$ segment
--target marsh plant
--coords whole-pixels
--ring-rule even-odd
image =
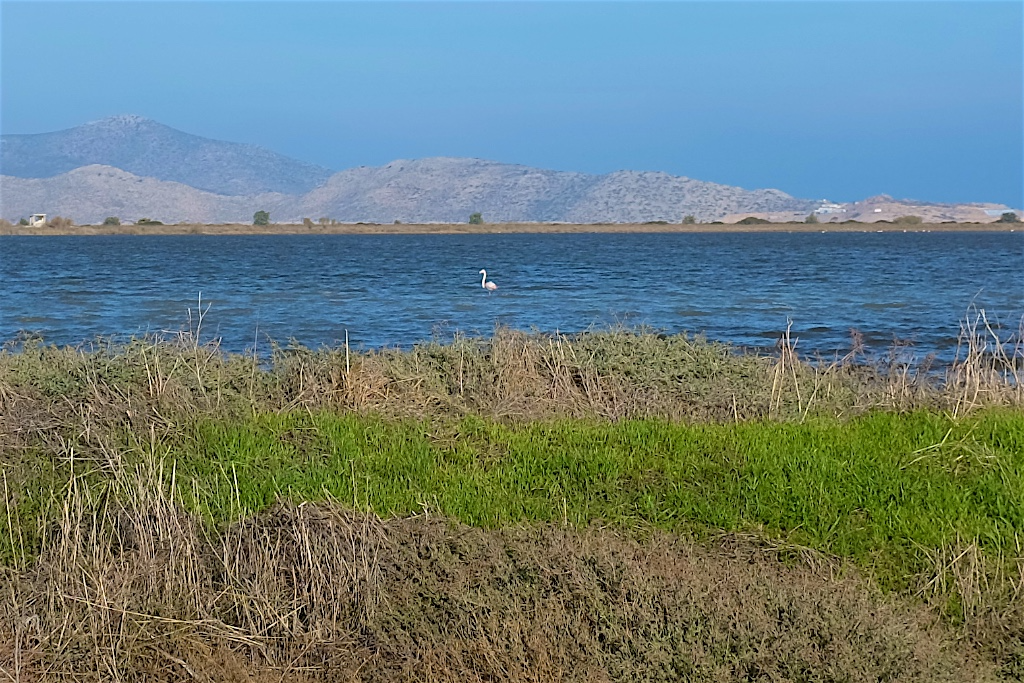
[[[801,357],[798,340],[786,332],[773,354],[749,353],[697,337],[621,328],[551,336],[498,329],[489,339],[457,336],[404,349],[355,350],[272,344],[267,353],[226,354],[204,335],[202,303],[179,335],[59,348],[30,337],[13,340],[0,354],[0,452],[5,513],[0,528],[0,668],[15,680],[582,680],[1018,680],[1024,670],[1024,428],[1020,331],[1008,334],[977,309],[964,319],[958,356],[947,368],[914,361],[902,346],[873,359],[854,340],[849,354],[826,361]]]

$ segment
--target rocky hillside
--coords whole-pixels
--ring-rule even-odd
[[[283,203],[284,216],[329,216],[343,221],[462,222],[473,212],[481,212],[487,221],[504,222],[534,221],[587,223],[608,222],[680,221],[687,213],[707,221],[735,211],[809,211],[817,204],[795,198],[776,190],[747,190],[661,173],[624,171],[603,175],[560,172],[473,159],[447,158],[396,161],[382,167],[362,167],[335,174],[324,185],[299,198]]]
[[[184,184],[135,175],[110,166],[90,165],[45,180],[0,176],[0,215],[12,221],[33,213],[68,216],[79,223],[95,223],[110,215],[131,221],[143,216],[169,222],[249,222],[256,210],[268,210],[275,222],[298,222],[305,218],[329,217],[342,222],[465,222],[471,213],[480,211],[488,222],[514,222],[631,223],[662,220],[677,222],[690,213],[700,220],[714,220],[732,212],[784,211],[808,213],[817,204],[797,199],[776,190],[749,190],[658,173],[625,171],[604,175],[557,172],[471,159],[441,158],[394,162],[382,167],[352,169],[333,175],[323,185],[303,195],[275,193],[229,196],[207,192]]]
[[[66,130],[40,134],[0,136],[0,174],[23,178],[49,178],[86,166],[96,164],[118,168],[136,175],[181,183],[200,190],[225,195],[249,195],[264,192],[302,193],[314,188],[331,175],[328,169],[295,160],[254,145],[225,142],[192,135],[142,117],[126,115],[112,117]]]

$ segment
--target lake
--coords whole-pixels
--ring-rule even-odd
[[[896,338],[914,343],[914,354],[952,357],[960,323],[972,303],[1010,332],[1018,330],[1024,310],[1024,233],[522,234],[454,235],[96,236],[0,236],[0,339],[9,340],[26,331],[58,344],[78,344],[97,338],[187,329],[189,307],[195,314],[200,293],[205,313],[202,339],[219,338],[226,351],[269,350],[269,339],[312,346],[343,344],[346,332],[353,347],[407,346],[431,338],[450,339],[453,333],[489,336],[497,324],[524,330],[573,332],[612,325],[649,326],[672,333],[684,331],[743,346],[772,347],[790,320],[802,353],[842,354],[850,347],[850,328],[860,331],[870,348],[882,353]],[[490,295],[480,287],[480,268],[500,287]]]

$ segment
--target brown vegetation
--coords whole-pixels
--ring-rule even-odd
[[[597,528],[578,533],[551,526],[491,531],[468,528],[429,516],[386,520],[329,506],[281,507],[263,517],[244,520],[209,538],[153,485],[154,472],[124,481],[137,487],[124,509],[105,510],[98,523],[93,506],[72,484],[59,527],[51,530],[43,557],[26,574],[1,576],[0,666],[15,680],[368,681],[741,681],[760,680],[939,681],[994,680],[992,670],[976,660],[921,608],[885,598],[846,569],[815,559],[781,561],[788,553],[730,536],[702,547],[658,532],[640,540]],[[122,520],[114,528],[102,519]]]
[[[447,343],[425,343],[406,350],[387,348],[356,353],[344,347],[314,349],[275,346],[269,360],[250,355],[224,355],[215,343],[200,344],[192,330],[171,339],[136,339],[122,345],[99,342],[87,348],[45,346],[39,340],[25,339],[0,352],[0,428],[11,434],[27,434],[25,419],[46,424],[67,421],[92,434],[109,419],[119,426],[126,415],[144,420],[131,425],[144,431],[164,414],[223,416],[306,408],[326,408],[396,417],[447,418],[473,414],[501,420],[569,418],[708,420],[804,419],[812,415],[847,417],[873,410],[937,409],[959,415],[981,406],[1024,406],[1024,329],[999,337],[982,311],[972,310],[962,324],[957,361],[942,370],[926,357],[914,366],[898,353],[869,359],[855,338],[847,356],[815,363],[801,358],[788,331],[779,342],[777,355],[737,352],[731,346],[693,337],[625,329],[571,335],[535,335],[499,328],[491,339],[457,337]]]

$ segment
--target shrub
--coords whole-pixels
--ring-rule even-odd
[[[477,212],[472,214],[469,218],[469,223],[475,225],[479,225],[484,223],[481,212]]]
[[[103,225],[114,226],[118,226],[122,223],[119,218],[115,216],[109,216],[104,219],[102,223]]]
[[[684,216],[682,220],[682,224],[692,225],[697,223],[695,216],[693,214]]]
[[[136,220],[136,225],[147,226],[164,225],[161,221],[148,218],[149,217],[144,217]]]
[[[923,219],[919,216],[913,215],[906,215],[895,218],[895,224],[910,225],[917,225],[923,223]]]
[[[771,221],[765,219],[759,218],[753,216],[749,216],[739,221],[738,220],[738,224],[744,225],[765,224],[770,224]]]
[[[28,226],[29,224],[27,218],[23,217],[21,217],[18,222],[18,225],[23,226]]]
[[[55,216],[54,218],[50,219],[48,223],[49,227],[57,229],[65,229],[70,227],[75,223],[69,218],[59,216]]]
[[[269,224],[270,214],[265,211],[261,210],[254,213],[253,220],[253,225],[260,226],[265,226]]]
[[[1004,223],[1020,223],[1021,221],[1017,214],[1013,212],[1004,212],[1000,217],[997,222]]]
[[[804,222],[808,224],[818,224],[819,220],[816,214],[812,213],[805,218]]]

